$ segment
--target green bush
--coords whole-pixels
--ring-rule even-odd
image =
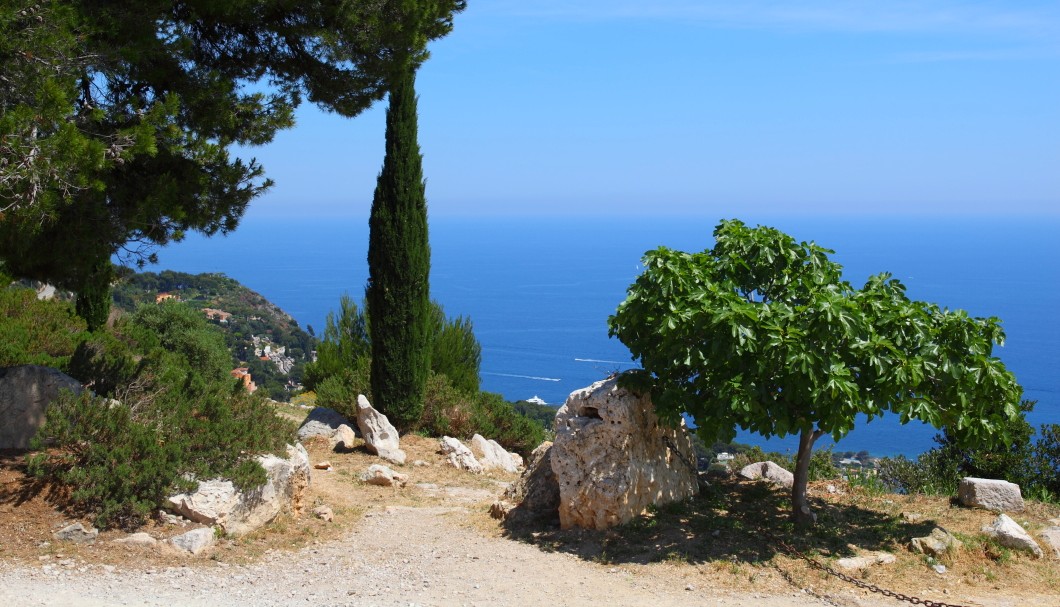
[[[38,300],[34,290],[20,287],[0,288],[0,367],[35,364],[67,370],[70,359],[78,345],[87,335],[85,322],[76,315],[72,305],[67,302]]]
[[[809,466],[809,480],[813,481],[838,479],[842,476],[842,472],[835,464],[835,458],[833,457],[832,448],[815,450],[812,454]]]
[[[345,369],[335,375],[330,376],[317,384],[316,393],[316,405],[331,408],[341,413],[348,418],[352,419],[356,417],[357,409],[357,396],[363,394],[371,401],[370,382],[369,376],[370,370],[367,357],[356,360],[354,367]]]
[[[265,473],[252,456],[265,452],[280,453],[293,435],[295,425],[277,416],[261,397],[249,395],[228,373],[232,365],[220,335],[200,316],[181,305],[146,305],[125,322],[119,323],[114,335],[97,332],[79,349],[76,364],[79,379],[91,384],[99,397],[66,398],[49,408],[46,420],[36,439],[35,448],[50,446],[48,451],[31,457],[31,472],[71,486],[74,503],[86,513],[94,513],[97,526],[135,527],[171,491],[188,488],[188,478],[226,477],[243,489],[264,483]]]
[[[512,404],[507,402],[499,394],[485,393],[468,394],[454,387],[446,376],[432,373],[428,378],[425,394],[424,410],[414,431],[434,436],[446,435],[464,439],[470,438],[477,433],[488,439],[495,440],[507,449],[526,455],[546,439],[545,429],[540,423],[516,412]]]

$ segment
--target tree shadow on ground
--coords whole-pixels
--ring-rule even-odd
[[[790,492],[762,482],[748,483],[725,479],[716,482],[691,499],[655,508],[624,525],[603,531],[577,529],[561,530],[558,518],[504,522],[504,536],[539,546],[543,550],[570,553],[583,559],[608,564],[643,564],[667,561],[701,564],[718,562],[761,563],[781,554],[790,554],[784,544],[804,553],[832,557],[852,556],[857,549],[891,551],[908,543],[911,538],[927,535],[935,525],[931,520],[912,522],[856,505],[829,502],[811,497],[811,504],[818,517],[818,525],[808,529],[796,528],[790,519]]]
[[[79,511],[74,511],[69,508],[69,489],[65,487],[34,476],[28,473],[26,462],[27,451],[15,450],[0,450],[0,506],[20,507],[38,497],[47,503],[74,514],[83,514]]]

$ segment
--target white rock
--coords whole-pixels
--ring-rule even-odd
[[[750,480],[754,480],[763,479],[786,488],[791,488],[794,482],[794,478],[793,473],[783,468],[774,462],[770,461],[751,463],[743,468],[737,474],[743,478]]]
[[[216,541],[216,534],[213,528],[207,527],[193,530],[183,534],[170,538],[169,543],[178,548],[191,554],[196,555],[213,545]]]
[[[331,439],[332,449],[338,452],[349,452],[353,450],[356,444],[356,434],[352,428],[346,424],[341,424],[336,430]]]
[[[398,432],[385,415],[374,409],[364,395],[358,395],[357,425],[365,442],[365,445],[369,452],[373,453],[384,459],[400,465],[405,463],[406,455],[400,448]]]
[[[1051,552],[1054,558],[1060,559],[1060,526],[1051,526],[1046,528],[1039,533],[1039,536],[1047,547]]]
[[[310,481],[310,467],[308,455],[302,444],[287,447],[288,458],[284,459],[271,455],[262,456],[257,459],[265,469],[267,480],[264,485],[245,492],[239,492],[229,480],[213,479],[200,482],[197,490],[189,494],[181,494],[168,498],[166,507],[191,520],[204,524],[220,526],[226,534],[236,537],[244,535],[270,522],[281,512],[287,511],[296,516],[303,510],[305,497]]]
[[[361,480],[369,484],[389,487],[390,486],[399,486],[403,487],[407,482],[407,476],[398,473],[386,466],[378,464],[372,464],[361,476]]]
[[[513,473],[518,471],[519,465],[513,457],[511,453],[507,452],[500,444],[493,440],[488,440],[476,433],[471,440],[471,447],[472,451],[482,466],[484,470],[495,469],[501,469]]]
[[[836,561],[836,565],[842,569],[851,570],[863,569],[878,564],[890,564],[896,562],[896,558],[894,554],[883,552],[876,553],[854,557],[843,558]]]
[[[967,477],[960,481],[958,496],[960,503],[966,506],[978,507],[998,512],[1021,512],[1025,508],[1019,485],[1002,480]]]
[[[313,513],[316,517],[321,519],[326,522],[330,522],[333,520],[334,516],[333,510],[329,507],[325,505],[320,505],[313,509]]]
[[[982,532],[993,538],[1002,546],[1029,552],[1040,559],[1043,555],[1043,551],[1030,535],[1017,523],[1002,512],[991,525],[982,527]]]
[[[159,542],[154,537],[144,532],[138,532],[124,537],[113,540],[113,543],[126,545],[147,546],[152,546],[157,544]]]
[[[58,540],[67,541],[80,544],[85,543],[93,543],[98,536],[98,530],[92,527],[85,528],[79,521],[53,533],[53,537]]]
[[[443,453],[447,456],[447,460],[450,464],[459,469],[478,474],[483,472],[483,467],[480,462],[476,459],[472,451],[457,439],[452,437],[444,436],[440,441],[440,447]]]
[[[695,455],[690,438],[683,426],[672,428],[660,423],[648,394],[636,395],[618,385],[618,378],[610,378],[572,392],[555,417],[556,438],[550,452],[550,464],[558,482],[560,498],[558,508],[561,528],[579,527],[603,529],[630,521],[649,506],[684,500],[699,492]]]

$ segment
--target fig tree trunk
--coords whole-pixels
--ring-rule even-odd
[[[797,455],[792,488],[792,495],[793,519],[798,526],[813,526],[816,522],[816,517],[809,505],[807,497],[807,489],[810,464],[814,442],[824,433],[819,430],[804,430],[800,436],[799,447]]]

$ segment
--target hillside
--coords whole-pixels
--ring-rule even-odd
[[[175,300],[202,311],[209,321],[223,331],[228,346],[233,355],[233,365],[247,368],[257,386],[266,390],[273,398],[285,400],[289,393],[299,387],[305,363],[311,361],[318,340],[302,329],[292,317],[260,294],[222,274],[210,273],[194,275],[166,270],[158,273],[150,272],[133,273],[122,279],[113,289],[114,305],[128,312],[143,304]]]

